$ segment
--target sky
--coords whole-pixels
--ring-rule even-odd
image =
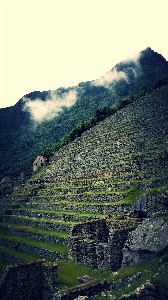
[[[82,82],[99,79],[119,62],[131,56],[148,47],[161,54],[168,62],[168,42],[167,38],[168,24],[167,12],[168,10],[168,0],[69,0],[19,0],[0,0],[1,10],[1,34],[0,47],[1,51],[0,74],[0,108],[12,106],[18,102],[24,95],[34,91],[43,91],[54,90],[60,87],[69,87],[77,85]]]

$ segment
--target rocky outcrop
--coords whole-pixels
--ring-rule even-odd
[[[137,263],[141,262],[145,262],[152,259],[152,258],[157,257],[159,253],[168,247],[168,226],[167,222],[162,219],[157,218],[155,219],[150,218],[143,221],[135,230],[130,233],[128,238],[124,246],[123,250],[123,254],[122,267],[128,266]]]
[[[119,298],[119,300],[150,300],[159,300],[157,299],[167,300],[168,298],[168,290],[164,288],[154,286],[150,281],[147,281],[145,284],[136,289],[136,291],[129,294],[130,295],[125,295]]]

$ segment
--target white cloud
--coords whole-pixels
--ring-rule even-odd
[[[25,101],[24,109],[29,111],[34,122],[41,122],[45,120],[48,121],[52,119],[57,116],[59,112],[61,112],[63,107],[70,107],[75,104],[76,100],[76,90],[72,89],[74,90],[70,90],[68,93],[64,93],[62,98],[57,96],[55,92],[53,91],[49,91],[46,101],[42,101],[42,100],[38,98],[34,100],[30,100],[29,98],[23,98],[24,103]]]
[[[128,80],[127,79],[127,77],[125,73],[123,72],[119,72],[115,69],[117,68],[112,68],[114,69],[108,72],[103,76],[101,78],[94,81],[93,82],[94,85],[103,85],[107,87],[109,86],[107,85],[113,81],[116,81],[122,79]]]
[[[123,60],[121,61],[124,62],[132,62],[132,61],[136,64],[140,63],[139,62],[139,59],[141,55],[141,53],[143,50],[139,52],[138,52],[131,56],[126,58]]]
[[[102,85],[106,87],[107,88],[109,88],[110,84],[120,80],[123,79],[129,82],[129,78],[126,72],[117,70],[117,64],[113,69],[109,71],[103,76],[99,79],[92,81],[92,84],[97,85]],[[134,77],[137,77],[140,73],[141,66],[140,65],[139,61],[141,54],[141,52],[138,52],[132,56],[123,60],[118,64],[122,64],[127,66],[124,67],[129,71],[131,70]],[[130,63],[132,65],[128,66],[130,65],[126,65]]]

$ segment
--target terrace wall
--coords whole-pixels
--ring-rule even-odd
[[[73,260],[77,262],[80,262],[87,266],[115,271],[121,267],[122,259],[123,256],[122,251],[129,232],[133,230],[137,225],[136,221],[132,222],[126,221],[126,222],[116,219],[115,222],[113,221],[98,220],[87,222],[84,224],[79,224],[73,227],[71,234],[69,238],[68,254],[68,258]]]
[[[48,235],[40,234],[36,233],[26,232],[23,231],[18,229],[16,230],[8,226],[0,226],[0,229],[1,233],[5,233],[10,234],[16,236],[20,236],[28,238],[34,239],[45,242],[48,242],[61,245],[63,246],[67,246],[68,244],[68,237],[67,239],[65,238],[57,237]]]
[[[41,222],[37,220],[37,218],[33,221],[29,219],[24,218],[24,219],[17,217],[4,216],[3,219],[4,222],[12,223],[16,222],[15,223],[26,226],[35,227],[39,227],[45,229],[51,230],[62,231],[69,232],[70,228],[70,226],[65,224],[59,224],[48,222]]]
[[[26,252],[31,254],[35,254],[42,257],[46,257],[53,260],[61,260],[65,258],[64,255],[58,252],[53,251],[41,248],[40,248],[30,245],[18,242],[16,242],[0,238],[0,244],[11,247],[19,251],[21,251]],[[16,264],[16,261],[15,262]]]
[[[53,293],[57,291],[58,277],[58,269],[57,265],[50,266],[45,263],[45,261],[38,261],[36,262],[27,263],[14,266],[9,266],[4,273],[0,282],[0,297],[4,300],[25,300],[23,299],[30,300],[37,300],[41,299],[46,300],[52,300]]]

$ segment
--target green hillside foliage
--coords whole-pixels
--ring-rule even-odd
[[[21,99],[12,107],[0,109],[0,137],[1,141],[0,146],[0,180],[6,176],[17,178],[21,172],[28,173],[32,173],[32,165],[37,155],[43,153],[48,159],[52,154],[52,152],[73,140],[83,132],[90,128],[106,117],[129,103],[146,92],[150,90],[155,81],[162,76],[168,74],[168,62],[159,54],[147,47],[141,54],[139,65],[133,62],[122,62],[114,66],[118,72],[125,72],[128,79],[127,81],[123,79],[113,82],[108,88],[104,86],[95,85],[91,82],[80,83],[77,87],[77,99],[74,105],[69,108],[65,107],[51,120],[35,123],[32,119],[30,113],[24,110],[25,100]],[[48,91],[40,92],[36,91],[24,96],[31,101],[38,99],[42,101],[47,101]],[[70,88],[61,88],[55,91],[61,96],[72,89]],[[167,82],[166,78],[157,83],[163,85],[163,81]],[[135,68],[136,76],[133,75],[132,68]]]
[[[45,156],[47,151],[47,155],[52,156],[54,151],[58,150],[58,149],[67,144],[71,142],[78,137],[81,136],[82,133],[91,128],[97,124],[101,121],[117,112],[118,110],[123,108],[137,99],[144,96],[146,93],[150,93],[158,87],[160,87],[166,84],[168,84],[168,75],[166,75],[161,78],[157,80],[156,81],[152,86],[144,87],[144,89],[138,94],[133,96],[122,98],[116,101],[114,105],[111,107],[107,107],[96,109],[94,115],[85,121],[84,122],[80,122],[62,139],[58,142],[54,144],[53,151],[52,150],[47,148],[43,153],[44,157]]]

